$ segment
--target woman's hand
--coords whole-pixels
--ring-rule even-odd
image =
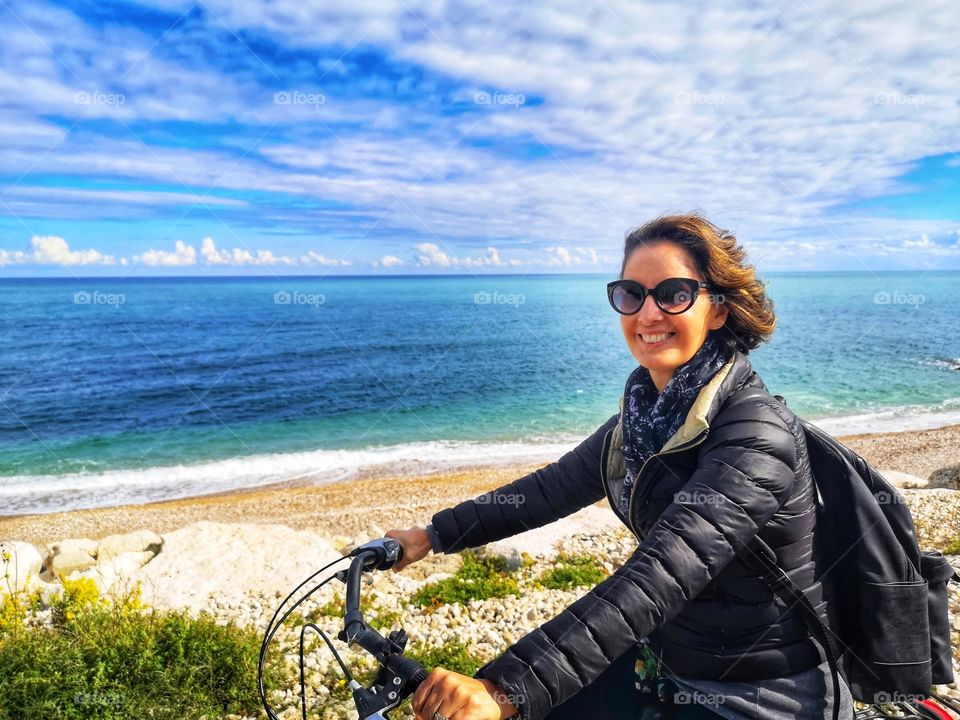
[[[394,529],[386,532],[385,536],[397,540],[403,549],[403,556],[401,561],[393,567],[393,572],[399,572],[409,565],[422,559],[428,555],[432,548],[427,530],[421,527],[415,527],[407,530]]]
[[[417,720],[435,720],[436,713],[448,720],[502,720],[516,714],[518,710],[510,701],[506,694],[489,680],[473,678],[440,668],[435,668],[421,684],[412,698],[411,705]]]

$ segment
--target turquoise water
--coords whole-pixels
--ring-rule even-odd
[[[0,506],[17,513],[175,497],[307,476],[316,481],[342,479],[375,465],[414,472],[462,464],[555,459],[614,413],[626,378],[635,366],[605,296],[606,276],[557,276],[241,279],[1,280],[0,290]],[[792,409],[838,434],[960,423],[960,320],[956,297],[958,272],[769,274],[765,277],[779,317],[773,341],[750,354],[753,363],[771,391],[785,395]]]

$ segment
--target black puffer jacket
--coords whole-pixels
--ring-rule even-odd
[[[815,577],[814,553],[815,497],[802,429],[791,412],[772,398],[743,353],[737,352],[701,391],[680,430],[641,469],[631,497],[631,523],[621,516],[615,501],[609,504],[641,540],[637,549],[622,567],[557,616],[527,635],[477,672],[476,677],[489,678],[513,696],[525,719],[537,720],[599,676],[615,659],[647,636],[658,650],[666,667],[678,676],[736,681],[776,677],[809,669],[824,659],[796,608],[786,609],[762,581],[748,545],[757,535],[776,552],[781,566],[808,595],[826,623],[823,589]],[[617,498],[623,479],[618,414],[558,461],[489,493],[433,515],[432,522],[445,553],[475,547],[553,522],[603,498]],[[496,495],[518,495],[522,502],[503,502]]]

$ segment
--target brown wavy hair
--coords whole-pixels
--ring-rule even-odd
[[[757,278],[755,268],[747,263],[746,252],[731,232],[719,228],[697,212],[662,216],[629,231],[625,238],[624,255],[620,273],[622,279],[626,264],[633,250],[640,246],[665,241],[675,243],[688,252],[705,281],[710,285],[709,292],[718,294],[730,312],[725,323],[719,330],[709,331],[718,334],[731,350],[736,348],[745,354],[770,338],[777,324],[773,304],[766,292],[766,285]]]

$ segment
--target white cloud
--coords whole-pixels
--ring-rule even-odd
[[[21,251],[9,251],[0,249],[0,266],[24,263],[28,261],[28,257],[27,254]]]
[[[70,250],[68,243],[62,237],[54,236],[34,236],[30,239],[33,251],[29,261],[38,264],[49,264],[63,266],[112,265],[116,263],[114,256],[103,254],[96,250],[90,249],[74,251]]]
[[[215,242],[210,236],[203,238],[201,245],[201,254],[206,264],[211,265],[229,264],[230,260],[230,253],[217,251]]]
[[[427,78],[418,102],[402,104],[396,92],[330,98],[320,107],[276,105],[270,89],[196,51],[177,61],[149,51],[154,39],[131,24],[100,30],[61,8],[37,1],[18,10],[29,27],[13,26],[0,53],[0,93],[18,97],[17,107],[0,109],[0,168],[25,174],[43,153],[66,175],[133,178],[145,184],[266,192],[324,202],[324,210],[294,213],[269,204],[257,218],[266,226],[336,229],[368,215],[401,236],[440,238],[412,261],[427,267],[503,267],[481,248],[521,241],[532,256],[568,269],[614,260],[623,230],[660,212],[700,207],[768,258],[778,258],[778,243],[816,238],[829,255],[840,241],[852,247],[898,249],[908,242],[917,254],[937,254],[956,224],[869,214],[858,201],[904,191],[900,178],[917,158],[954,152],[960,147],[960,64],[955,62],[956,31],[941,19],[955,14],[955,0],[841,6],[816,0],[789,8],[691,4],[676,0],[657,5],[610,0],[585,13],[577,4],[546,3],[523,8],[473,2],[468,8],[422,0],[387,7],[373,2],[306,4],[293,0],[207,0],[211,16],[194,29],[199,42],[209,41],[222,26],[264,33],[292,47],[351,46],[359,40],[379,47],[387,57],[424,66]],[[177,119],[278,129],[259,144],[242,140],[200,147],[143,146],[137,138],[66,132],[43,118]],[[90,189],[16,188],[3,201],[14,214],[72,219],[102,210]],[[99,191],[112,212],[197,202],[194,190],[175,193]],[[210,265],[286,265],[282,259],[241,249],[216,250],[199,254]],[[428,97],[430,72],[454,79],[464,112],[440,113],[447,96]],[[56,57],[70,58],[90,50],[84,88],[72,87]],[[474,103],[474,88],[538,99],[519,106]],[[115,88],[125,102],[76,104],[75,92]],[[156,0],[151,4],[181,12],[189,0]],[[342,78],[351,71],[347,55],[331,70]],[[110,33],[111,53],[92,53]],[[265,73],[257,57],[238,56]],[[439,248],[464,247],[460,259]],[[785,245],[797,257],[809,249]],[[304,118],[322,119],[306,130]],[[9,252],[0,262],[18,262]]]
[[[550,265],[561,265],[568,266],[574,264],[574,259],[569,250],[563,247],[547,247],[545,249],[549,256],[546,262]]]
[[[254,266],[295,265],[296,261],[290,257],[274,255],[272,251],[266,250],[259,250],[255,253],[243,248],[238,248],[218,250],[215,241],[209,236],[202,239],[200,252],[206,265]]]
[[[196,264],[197,258],[196,249],[191,245],[187,245],[181,240],[177,240],[175,244],[175,249],[173,252],[151,249],[138,256],[134,256],[134,260],[149,266],[167,266],[171,267],[178,266],[187,266]]]
[[[371,264],[375,267],[395,267],[403,265],[405,263],[399,257],[391,255],[386,255],[379,259],[375,259]]]
[[[934,244],[930,239],[926,233],[921,233],[920,239],[914,240],[908,240],[904,241],[903,246],[907,248],[924,249],[928,249],[934,246]]]
[[[420,254],[417,259],[417,264],[423,267],[432,266],[447,267],[459,265],[459,259],[448,256],[445,252],[441,251],[438,245],[434,243],[418,243],[414,247]]]
[[[288,266],[296,264],[296,260],[287,256],[275,256],[272,251],[266,250],[258,250],[256,257],[256,264],[265,266],[270,265],[284,265]]]
[[[305,255],[300,258],[300,263],[306,265],[317,265],[333,267],[341,267],[348,266],[352,263],[343,259],[329,258],[321,254],[311,250]]]

